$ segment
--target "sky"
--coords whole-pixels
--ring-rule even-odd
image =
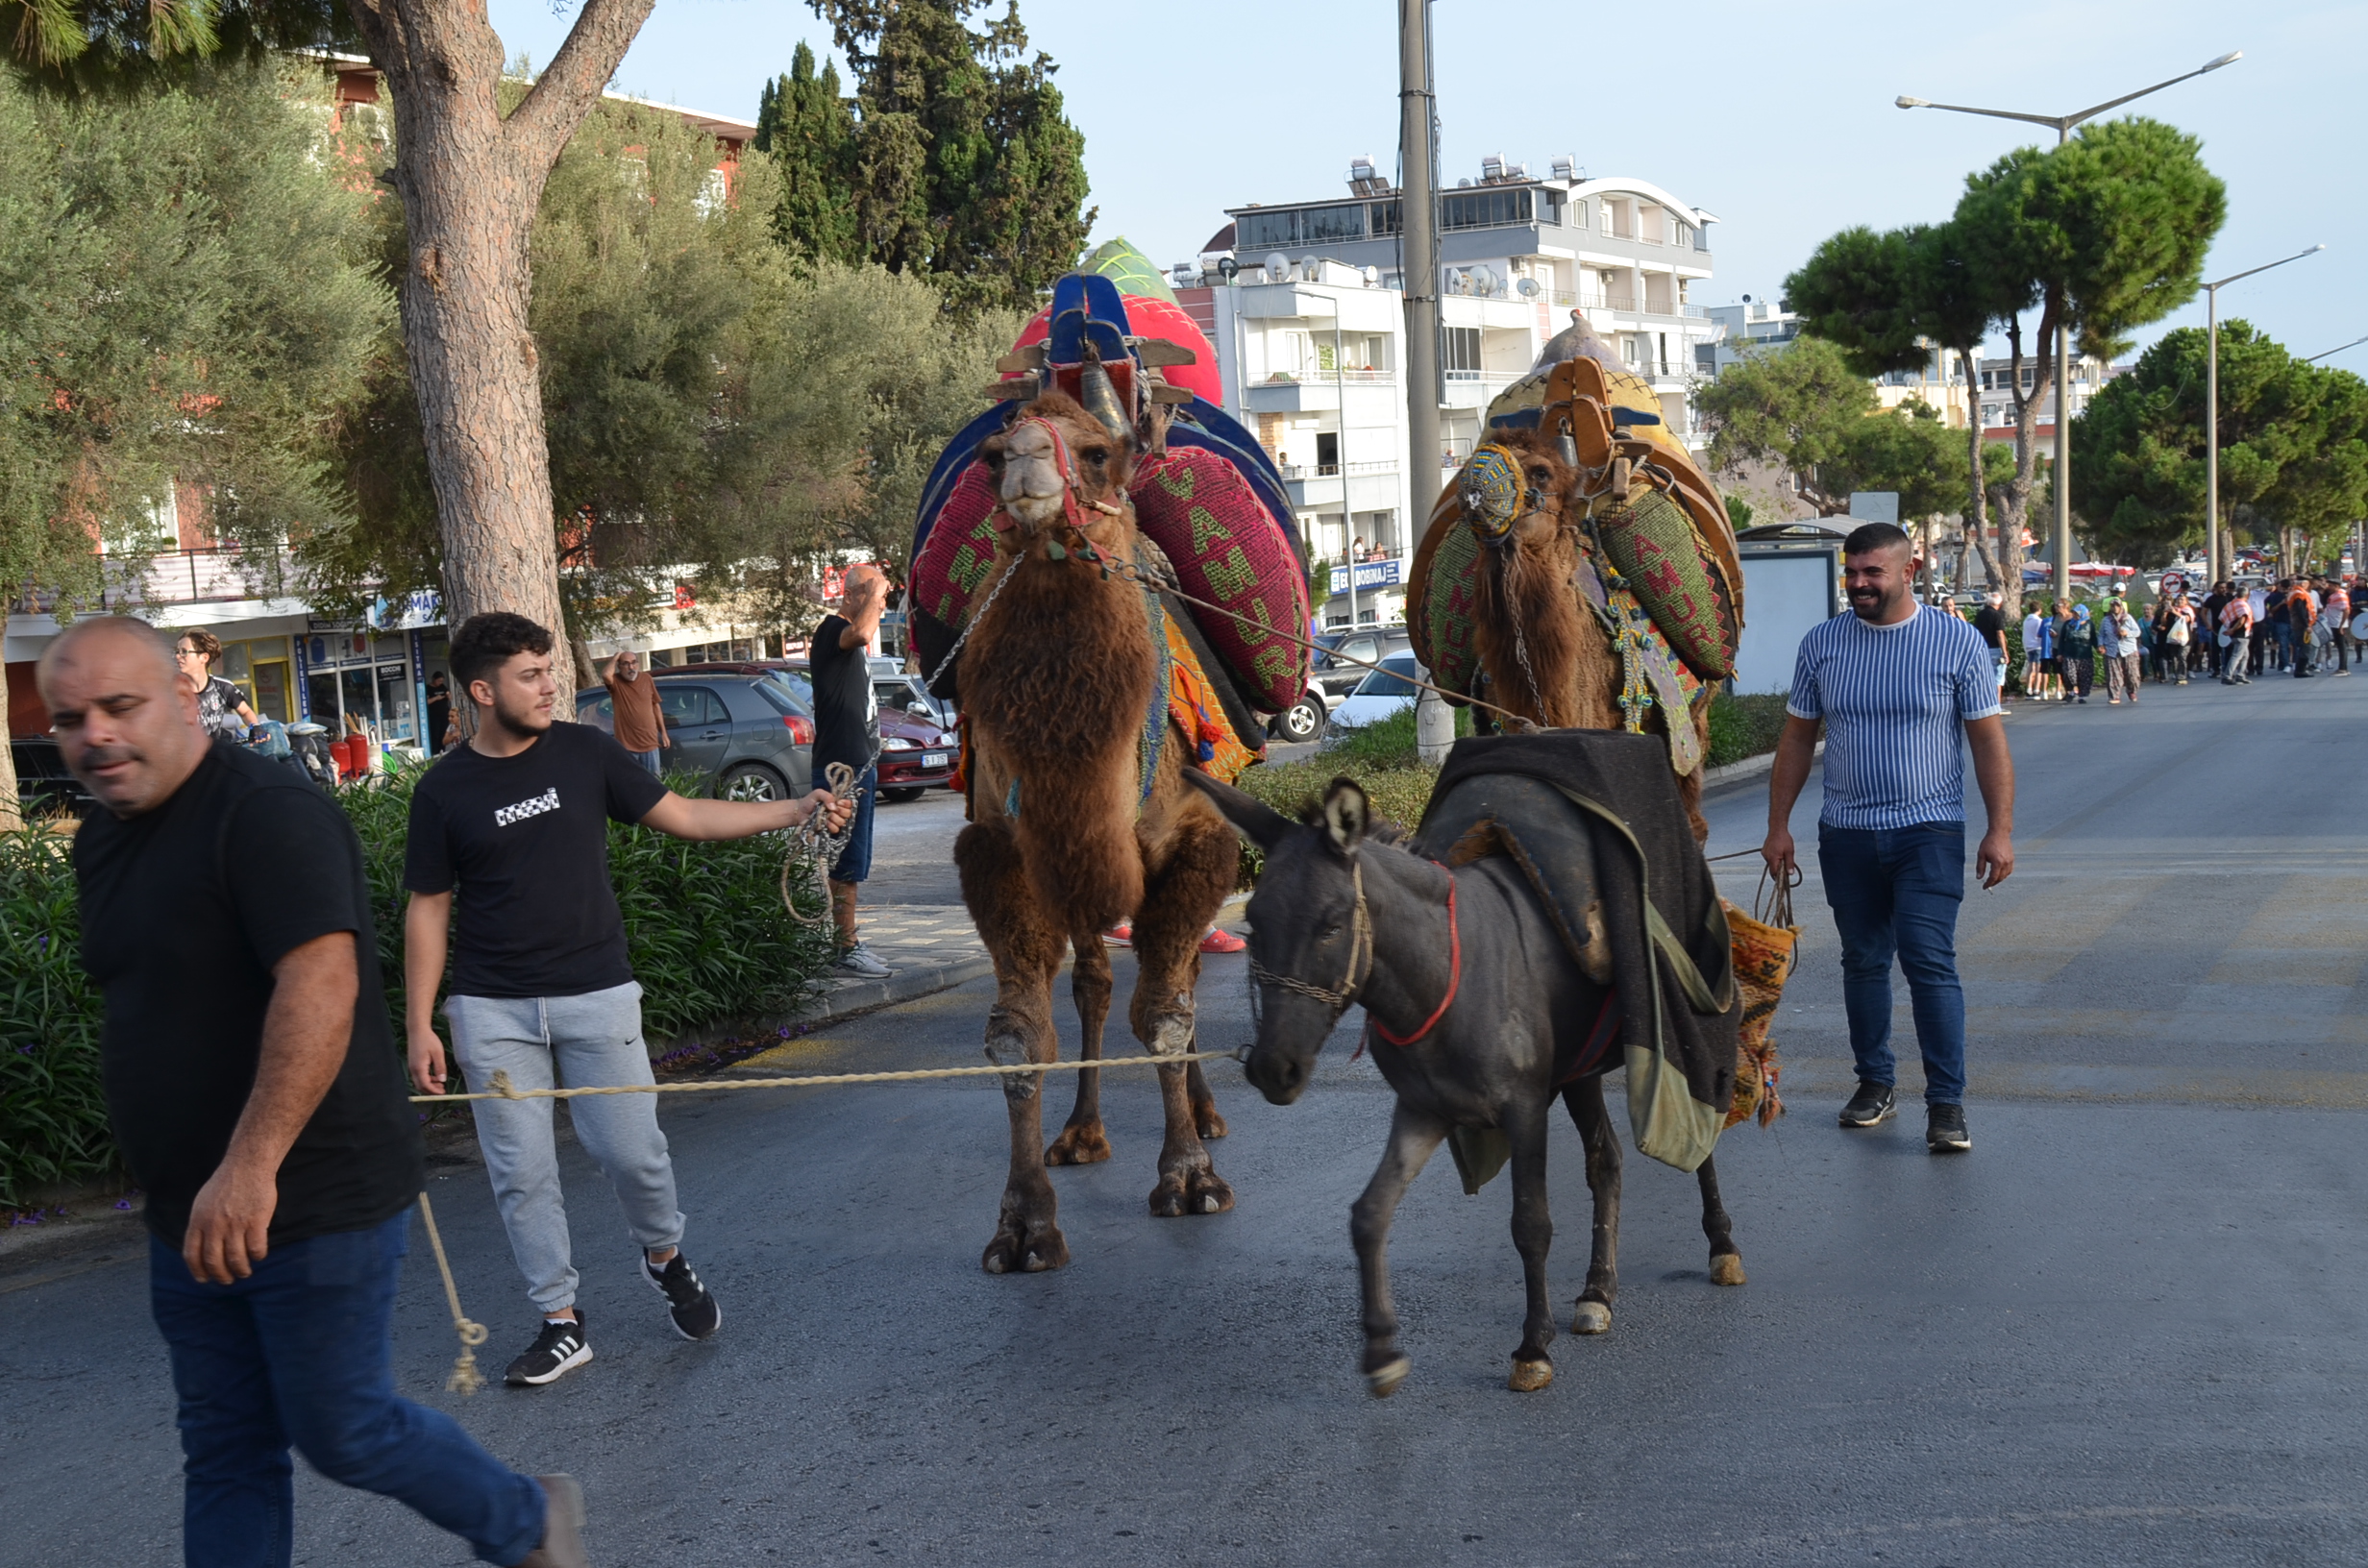
[[[2222,290],[2223,317],[2244,317],[2298,354],[2313,355],[2368,333],[2368,10],[2357,0],[2297,0],[2259,9],[2173,0],[2006,0],[1953,6],[1807,0],[1785,6],[1709,0],[1640,11],[1546,3],[1521,9],[1436,0],[1433,27],[1443,183],[1473,176],[1492,152],[1542,173],[1556,155],[1573,154],[1590,177],[1640,177],[1711,212],[1714,277],[1691,295],[1707,305],[1780,295],[1783,278],[1836,230],[1945,219],[1967,174],[2053,132],[2013,122],[1892,106],[1896,96],[2062,114],[2185,72],[2233,48],[2243,60],[2132,105],[2203,137],[2205,161],[2229,184],[2230,209],[2204,274],[2213,280],[2324,243],[2327,251]],[[1122,233],[1164,266],[1194,257],[1234,206],[1344,196],[1350,159],[1368,153],[1386,173],[1396,162],[1396,5],[1384,0],[1281,5],[1208,0],[1188,8],[1025,0],[1020,11],[1034,46],[1054,59],[1070,119],[1084,133],[1098,241]],[[618,90],[752,120],[763,82],[785,71],[801,38],[828,53],[828,29],[797,0],[660,0],[615,78]],[[575,0],[491,0],[490,14],[509,52],[547,61],[574,18]],[[2205,319],[2203,296],[2138,337]],[[2368,375],[2368,344],[2323,361]]]

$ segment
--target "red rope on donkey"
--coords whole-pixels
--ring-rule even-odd
[[[1415,1032],[1402,1038],[1395,1035],[1372,1017],[1369,1006],[1368,1022],[1372,1032],[1388,1043],[1403,1047],[1418,1041],[1434,1029],[1453,1003],[1460,988],[1461,965],[1460,929],[1456,913],[1456,886],[1450,870],[1446,906],[1450,929],[1451,970],[1449,987],[1435,1010]]]

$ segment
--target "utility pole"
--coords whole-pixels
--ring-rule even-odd
[[[2323,251],[2325,244],[2315,244],[2304,252],[2203,284],[2208,300],[2208,372],[2206,424],[2207,495],[2207,576],[2215,584],[2222,576],[2222,530],[2220,523],[2218,470],[2217,386],[2218,290],[2235,282]],[[2230,575],[2233,572],[2234,541],[2229,540]],[[2282,550],[2282,571],[2291,571],[2284,563]]]
[[[1413,511],[1407,531],[1408,538],[1418,541],[1440,491],[1440,271],[1436,233],[1436,115],[1428,45],[1430,0],[1400,0],[1401,138],[1400,226],[1406,333],[1405,375],[1409,440],[1407,495]],[[1418,689],[1416,705],[1418,757],[1428,765],[1442,764],[1454,740],[1454,717],[1435,691]]]

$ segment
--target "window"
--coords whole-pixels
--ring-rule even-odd
[[[1402,221],[1400,203],[1395,200],[1369,204],[1368,210],[1369,233],[1374,237],[1388,237],[1401,233]]]
[[[1460,374],[1476,377],[1481,368],[1481,332],[1479,328],[1449,327],[1443,330],[1443,368],[1450,375]]]
[[[1537,192],[1540,221],[1558,226],[1564,224],[1565,197],[1561,191],[1542,189]]]
[[[1293,248],[1304,244],[1366,238],[1366,203],[1351,203],[1322,208],[1244,213],[1238,220],[1236,249],[1243,253]],[[1372,204],[1377,208],[1386,206],[1394,210],[1395,204]]]
[[[1508,189],[1500,188],[1451,192],[1443,197],[1441,227],[1443,232],[1525,224],[1533,220],[1533,189],[1526,187]]]
[[[1339,206],[1309,209],[1299,213],[1301,239],[1310,243],[1327,241],[1362,239],[1365,235],[1365,204],[1346,204]]]
[[[719,698],[707,688],[667,682],[660,685],[661,708],[665,723],[671,728],[725,723],[728,722],[727,713]]]
[[[1317,432],[1316,439],[1317,464],[1319,473],[1337,472],[1339,467],[1339,435],[1335,432]]]
[[[1260,211],[1245,213],[1238,219],[1237,251],[1245,253],[1288,247],[1298,242],[1297,211]]]

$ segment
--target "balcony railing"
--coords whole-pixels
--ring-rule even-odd
[[[295,592],[286,550],[246,551],[232,548],[162,551],[143,559],[108,557],[100,561],[103,586],[101,608],[111,611],[136,611],[139,607],[288,597]],[[12,607],[18,613],[53,613],[57,607],[56,596],[48,592],[23,595]]]
[[[1252,383],[1253,388],[1260,386],[1324,385],[1339,382],[1349,384],[1389,384],[1395,380],[1395,372],[1391,370],[1348,368],[1338,371],[1310,366],[1297,372],[1280,371],[1271,372],[1265,380]]]
[[[1281,476],[1285,480],[1302,480],[1312,478],[1341,477],[1344,466],[1338,463],[1320,463],[1316,465],[1295,464],[1278,465]],[[1393,459],[1380,460],[1352,462],[1344,465],[1345,473],[1350,476],[1395,473],[1399,465]]]

